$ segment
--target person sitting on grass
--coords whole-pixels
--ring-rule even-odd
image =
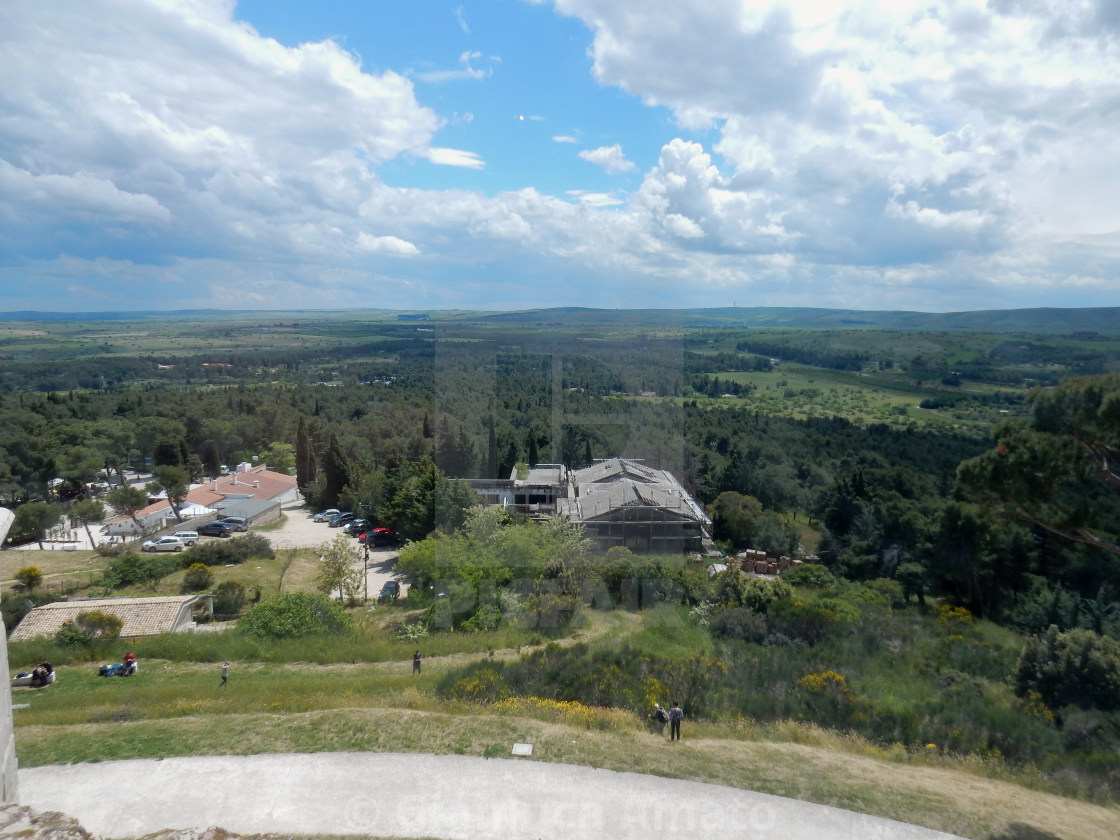
[[[43,659],[39,665],[32,671],[31,686],[38,687],[43,687],[49,684],[50,675],[53,674],[53,668],[47,659]]]

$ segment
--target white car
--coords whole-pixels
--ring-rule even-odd
[[[341,512],[338,509],[330,508],[315,515],[312,519],[313,522],[324,522],[328,521]]]
[[[142,549],[147,552],[162,551],[168,551],[181,552],[185,547],[184,542],[179,538],[175,536],[165,536],[146,541],[142,545]]]
[[[177,531],[170,535],[171,536],[179,538],[185,546],[190,547],[195,545],[199,539],[198,531],[188,530]]]

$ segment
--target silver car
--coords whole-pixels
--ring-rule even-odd
[[[167,551],[180,552],[186,547],[180,538],[173,536],[165,536],[146,541],[141,545],[144,552]]]

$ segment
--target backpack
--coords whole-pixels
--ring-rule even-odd
[[[684,717],[683,711],[679,707],[675,707],[670,710],[669,716],[671,721],[679,721]]]
[[[667,721],[668,717],[664,709],[658,709],[656,713],[656,717],[658,721],[663,723]]]

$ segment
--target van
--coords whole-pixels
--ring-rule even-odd
[[[249,525],[249,519],[244,517],[230,516],[232,517],[222,517],[217,521],[227,524],[232,529],[238,531],[246,531]]]
[[[189,530],[175,531],[174,533],[170,535],[176,537],[189,547],[195,545],[199,539],[199,535],[197,531]]]

